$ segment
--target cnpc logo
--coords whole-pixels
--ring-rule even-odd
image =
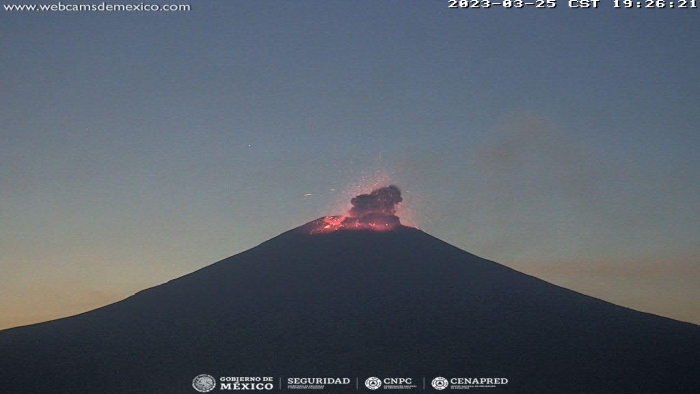
[[[382,383],[380,379],[376,377],[371,377],[365,380],[365,386],[371,390],[375,390],[381,387]]]
[[[379,389],[383,385],[393,386],[398,385],[412,385],[412,378],[387,378],[381,379],[377,377],[369,377],[365,382],[365,386],[371,390]],[[388,388],[393,388],[392,386]]]

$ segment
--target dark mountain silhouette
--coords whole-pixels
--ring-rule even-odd
[[[419,230],[399,225],[387,231],[337,229],[326,233],[315,233],[323,218],[283,234],[249,250],[162,285],[147,289],[125,300],[77,316],[0,332],[0,393],[195,393],[191,379],[204,372],[213,376],[359,377],[361,382],[369,376],[427,378],[427,391],[433,377],[506,377],[509,383],[496,388],[474,389],[464,392],[561,393],[700,393],[700,327],[610,304],[551,284],[465,252]]]

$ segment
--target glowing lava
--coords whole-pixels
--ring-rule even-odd
[[[401,225],[399,218],[395,215],[396,211],[396,206],[403,201],[400,190],[395,185],[391,185],[374,190],[368,194],[361,194],[351,199],[352,208],[348,211],[347,215],[335,216],[326,216],[320,221],[318,226],[311,231],[313,233],[323,233],[336,231],[340,229],[386,231]]]

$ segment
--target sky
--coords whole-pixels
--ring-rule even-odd
[[[700,324],[700,154],[700,41],[697,9],[614,9],[611,1],[602,1],[597,9],[571,9],[561,0],[555,9],[449,9],[446,0],[183,1],[192,7],[184,12],[0,12],[0,329],[70,316],[114,302],[248,249],[287,230],[325,215],[343,214],[352,196],[389,183],[401,187],[404,199],[399,212],[402,221],[472,253],[564,287],[634,309]],[[3,5],[29,2],[2,0]]]

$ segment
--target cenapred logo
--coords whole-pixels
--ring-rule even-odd
[[[208,392],[212,390],[216,387],[216,382],[215,378],[210,375],[206,374],[200,374],[194,378],[192,384],[193,388],[199,392],[203,393]]]
[[[508,384],[508,378],[486,378],[482,377],[474,378],[476,377],[466,378],[454,378],[436,377],[431,381],[431,385],[437,390],[443,390],[447,388],[451,391],[456,390],[483,389],[490,388],[495,388],[499,386],[504,386]]]
[[[434,388],[438,390],[443,390],[449,386],[449,383],[447,379],[443,377],[437,377],[433,379],[431,383]]]
[[[376,377],[371,377],[365,380],[365,386],[371,390],[375,390],[381,387],[382,383],[380,379]]]

